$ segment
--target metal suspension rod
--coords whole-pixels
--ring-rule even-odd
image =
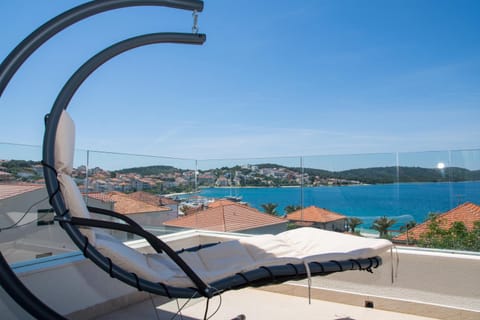
[[[5,59],[0,66],[0,98],[6,87],[13,76],[31,54],[49,39],[59,32],[73,24],[84,19],[99,13],[121,8],[137,6],[161,6],[200,12],[203,10],[203,1],[195,0],[103,0],[99,1],[91,1],[71,9],[53,18],[34,31],[15,47]]]

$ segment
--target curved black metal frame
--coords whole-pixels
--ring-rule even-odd
[[[58,96],[47,119],[43,147],[44,174],[48,192],[51,196],[50,201],[57,215],[57,219],[69,235],[86,256],[111,276],[141,290],[165,296],[187,298],[199,296],[210,297],[228,289],[241,288],[247,286],[258,286],[266,283],[281,282],[295,278],[306,278],[308,273],[303,264],[261,268],[226,278],[211,284],[205,284],[196,274],[169,246],[159,239],[145,234],[147,233],[137,225],[124,220],[125,224],[115,224],[86,219],[70,217],[59,188],[57,174],[53,168],[55,161],[55,143],[57,127],[62,111],[67,109],[69,103],[81,84],[102,64],[121,53],[140,46],[154,43],[165,42],[202,44],[205,39],[205,35],[166,33],[162,34],[153,34],[135,37],[118,43],[100,52],[80,67],[65,84]],[[110,259],[97,251],[95,247],[89,245],[87,238],[81,234],[77,226],[79,225],[129,231],[142,236],[153,243],[153,247],[168,254],[194,283],[197,288],[180,288],[152,282],[141,278],[134,274],[115,265]],[[369,258],[359,262],[345,261],[340,262],[312,263],[309,267],[313,275],[323,275],[338,271],[367,268],[371,268],[373,264]],[[377,267],[380,260],[375,260]]]
[[[195,11],[200,12],[203,10],[203,1],[197,0],[104,0],[100,1],[91,1],[71,9],[51,19],[34,31],[15,47],[0,65],[0,98],[8,84],[14,75],[25,61],[29,58],[32,53],[52,37],[61,31],[77,22],[96,14],[120,8],[143,6],[158,6]],[[63,319],[65,318],[46,305],[34,295],[30,291],[18,278],[9,266],[2,253],[0,253],[0,283],[5,290],[14,300],[34,317],[40,319]]]
[[[356,260],[332,261],[321,263],[311,262],[308,269],[302,264],[291,264],[260,268],[247,272],[234,275],[207,285],[200,280],[196,288],[175,288],[145,280],[115,265],[88,243],[75,225],[81,225],[82,221],[75,222],[68,215],[62,195],[58,191],[58,184],[53,166],[55,135],[60,115],[66,107],[77,88],[98,66],[121,52],[143,45],[162,42],[193,43],[200,44],[205,40],[204,35],[150,34],[125,40],[101,52],[87,62],[88,66],[76,72],[65,86],[55,103],[46,122],[47,127],[44,139],[44,149],[45,177],[52,204],[57,214],[57,219],[74,241],[90,259],[111,275],[130,285],[152,293],[174,297],[212,296],[225,290],[241,288],[247,286],[259,286],[269,283],[278,283],[289,280],[306,278],[307,274],[316,275],[326,275],[334,272],[350,270],[370,270],[381,265],[381,259],[377,257]],[[194,0],[103,0],[90,2],[72,9],[54,18],[36,30],[16,47],[0,66],[0,96],[17,70],[34,51],[55,34],[72,24],[83,19],[101,12],[123,7],[138,6],[164,6],[182,9],[203,11],[203,2]],[[18,279],[12,271],[5,279],[2,276],[2,285],[14,299],[35,317],[43,319],[63,319],[63,317],[44,304],[27,289]],[[11,270],[2,255],[0,262],[0,268],[6,267]]]
[[[203,1],[197,0],[103,0],[99,1],[91,1],[71,9],[53,18],[35,30],[14,48],[8,56],[4,60],[0,66],[0,98],[13,75],[28,58],[31,54],[53,36],[73,24],[91,16],[104,12],[120,8],[142,6],[161,6],[200,12],[203,11]]]
[[[53,169],[55,161],[55,152],[54,152],[56,132],[58,124],[62,111],[66,109],[72,97],[82,83],[100,66],[114,57],[124,52],[138,47],[156,43],[171,43],[202,44],[206,37],[202,34],[164,33],[157,33],[134,37],[120,42],[100,52],[90,59],[79,68],[66,83],[59,94],[46,120],[46,128],[43,146],[44,175],[48,192],[51,196],[50,202],[56,213],[57,219],[78,247],[84,250],[85,255],[101,268],[112,276],[130,285],[152,293],[166,296],[171,295],[177,297],[192,297],[198,293],[203,296],[211,297],[214,293],[190,268],[168,245],[161,243],[162,249],[179,265],[195,284],[198,288],[183,288],[169,287],[145,280],[111,263],[109,259],[97,251],[79,231],[77,227],[73,224],[69,215],[65,215],[67,210],[59,189],[56,173]]]

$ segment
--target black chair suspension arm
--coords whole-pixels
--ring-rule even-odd
[[[44,169],[44,173],[46,177],[47,187],[52,195],[58,187],[58,183],[56,180],[56,172],[48,167],[53,166],[54,160],[54,147],[56,131],[61,112],[66,108],[73,95],[78,88],[91,73],[108,60],[128,50],[141,46],[157,43],[171,43],[202,44],[205,40],[205,35],[199,34],[167,33],[155,33],[131,38],[120,42],[100,52],[89,60],[77,70],[67,82],[58,96],[48,118],[46,131],[44,139],[44,162],[47,164]],[[60,207],[64,207],[63,200],[59,193],[52,198],[52,205],[57,208],[56,212],[66,212]],[[125,221],[129,219],[117,215],[116,217]],[[128,224],[135,224],[131,219]],[[99,211],[97,208],[93,210]],[[107,212],[103,211],[104,215]]]
[[[205,35],[201,34],[161,33],[156,33],[131,38],[120,42],[100,52],[89,60],[77,70],[67,82],[58,96],[51,111],[47,120],[47,125],[44,140],[43,161],[51,167],[55,162],[53,149],[54,150],[56,131],[61,113],[67,106],[73,95],[79,87],[89,75],[105,62],[119,54],[131,49],[141,46],[150,44],[167,42],[171,43],[202,44],[205,40]],[[174,250],[165,245],[163,251],[170,256],[187,275],[188,275],[198,288],[202,295],[209,296],[212,294],[208,285],[204,283],[192,269],[178,256]],[[44,173],[49,194],[53,194],[58,187],[58,182],[54,171],[45,166]],[[65,205],[60,194],[56,194],[52,199],[52,205],[57,213],[61,214],[66,211]],[[69,228],[65,229],[77,246],[81,248],[85,241],[79,232],[75,232]],[[97,255],[94,255],[90,258],[95,262],[100,262]],[[124,276],[131,277],[125,273]],[[120,276],[122,280],[126,278]]]
[[[130,225],[140,229],[144,230],[137,222],[127,216],[114,211],[96,207],[86,206],[90,213],[91,212],[95,213],[112,217],[121,220]]]
[[[56,172],[49,167],[54,167],[54,146],[58,121],[63,110],[66,109],[73,95],[90,74],[107,61],[116,56],[129,50],[142,46],[160,43],[172,43],[193,44],[202,45],[206,39],[205,34],[175,33],[155,33],[135,37],[119,42],[100,52],[94,56],[81,66],[70,78],[64,86],[58,96],[46,120],[46,128],[44,137],[43,150],[44,173],[47,189],[50,195],[53,195],[58,188],[58,183],[56,179]],[[54,209],[59,208],[59,212],[65,212],[65,210],[61,210],[63,206],[63,200],[59,194],[55,194],[51,200],[52,205]]]
[[[53,18],[38,28],[17,45],[5,59],[0,66],[0,98],[6,87],[13,76],[21,66],[29,57],[37,49],[56,34],[79,21],[103,12],[121,8],[140,6],[160,6],[200,12],[203,11],[203,1],[195,0],[103,0],[99,1],[91,1],[71,9]]]
[[[0,66],[0,98],[11,79],[17,71],[35,50],[41,46],[52,37],[69,26],[88,17],[114,9],[138,6],[162,6],[199,12],[203,11],[203,2],[199,0],[104,0],[100,1],[93,1],[86,3],[67,11],[48,21],[33,32],[14,48]],[[64,318],[37,299],[20,281],[5,262],[5,267],[1,274],[0,280],[2,285],[14,299],[36,318],[47,319],[62,319]],[[56,191],[58,187],[58,183],[55,178],[49,189],[52,198],[56,198],[54,208],[62,210],[57,212],[65,212],[65,207]],[[87,255],[96,258],[96,263],[103,269],[108,268],[107,260],[93,248],[87,248]],[[168,288],[159,289],[156,285],[140,280],[146,289],[153,293],[161,294],[166,292],[170,296]],[[123,270],[114,267],[113,275],[127,283],[132,284],[131,280]],[[76,234],[74,241],[77,245],[81,245],[81,233],[69,225],[65,228],[70,235]],[[179,296],[190,297],[193,291],[174,288],[170,288],[170,292]],[[9,287],[15,290],[9,291]]]
[[[94,227],[105,229],[116,230],[131,233],[138,235],[147,240],[152,247],[159,253],[163,252],[163,248],[166,244],[152,234],[148,232],[141,228],[136,227],[131,225],[109,221],[77,217],[65,218],[58,216],[54,219],[62,223],[70,223],[77,226]]]

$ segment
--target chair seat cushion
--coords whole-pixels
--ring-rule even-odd
[[[267,267],[290,264],[300,264],[314,261],[321,262],[327,262],[331,260],[343,260],[367,258],[380,255],[386,252],[392,245],[390,241],[382,239],[371,239],[312,228],[300,228],[281,233],[277,235],[261,235],[228,241],[193,252],[186,251],[180,254],[185,261],[205,282],[210,283],[238,273],[250,271],[263,266]],[[161,282],[168,285],[178,287],[190,287],[194,284],[175,263],[165,254],[143,254],[132,249],[115,239],[97,234],[97,249],[120,266],[144,278],[154,282]]]

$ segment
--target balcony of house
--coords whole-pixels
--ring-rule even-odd
[[[349,233],[359,237],[384,237],[396,242],[396,247],[382,255],[383,266],[369,271],[338,272],[327,276],[228,292],[211,299],[207,314],[214,319],[232,319],[243,314],[248,319],[278,318],[289,319],[294,316],[305,319],[478,319],[480,315],[480,256],[478,246],[480,187],[478,175],[480,150],[471,150],[407,153],[227,160],[191,160],[76,150],[74,177],[88,205],[116,211],[129,217],[163,240],[175,250],[226,241],[254,237],[259,234],[275,234],[301,227],[325,229],[333,233]],[[174,300],[145,293],[112,278],[84,256],[54,220],[40,168],[40,147],[0,144],[0,179],[0,215],[1,219],[0,248],[13,270],[24,284],[47,305],[69,319],[99,319],[172,318],[199,319],[204,317],[206,302],[204,298]],[[113,236],[139,252],[152,253],[153,249],[145,239],[119,231],[108,231]],[[0,311],[9,319],[32,318],[2,290]],[[220,188],[218,178],[226,185]]]

